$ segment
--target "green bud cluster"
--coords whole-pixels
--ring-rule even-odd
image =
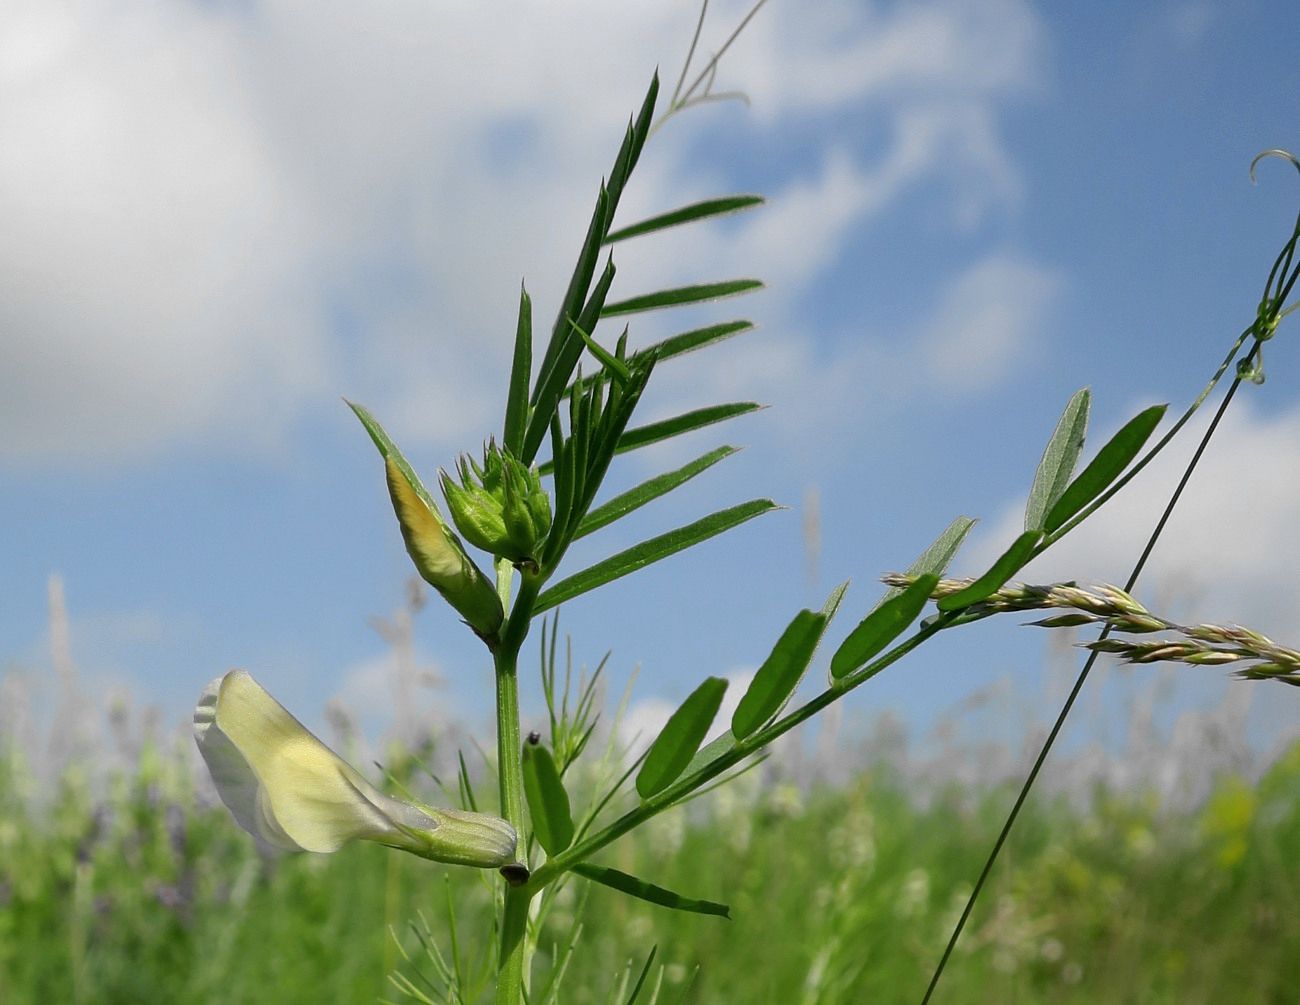
[[[549,498],[541,485],[537,467],[528,468],[507,450],[490,441],[484,450],[482,465],[466,454],[458,461],[459,484],[445,471],[440,472],[441,484],[453,522],[465,540],[485,551],[525,568],[536,569],[541,545],[550,527],[552,516]]]

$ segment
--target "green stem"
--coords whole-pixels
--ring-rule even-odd
[[[735,744],[731,749],[710,764],[658,793],[600,831],[549,860],[531,876],[526,888],[536,892],[619,837],[653,817],[679,803],[683,798],[836,701],[909,653],[935,634],[952,626],[960,612],[952,612],[939,616],[903,642],[870,664],[846,676],[793,712]]]
[[[524,575],[515,604],[501,632],[495,655],[500,811],[519,836],[521,853],[526,854],[517,663],[519,652],[527,633],[539,584],[530,577]],[[531,891],[525,887],[511,886],[506,893],[496,991],[496,1005],[522,1005],[526,977],[527,945],[526,933]],[[498,582],[510,574],[508,569],[498,568]]]
[[[510,887],[506,892],[502,931],[501,953],[497,978],[495,1005],[522,1005],[524,998],[525,965],[527,944],[526,931],[532,893],[525,887]]]

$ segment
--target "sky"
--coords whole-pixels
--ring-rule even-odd
[[[411,575],[373,448],[341,399],[365,403],[427,477],[499,431],[520,280],[532,294],[539,331],[549,328],[602,177],[656,67],[671,90],[695,28],[695,3],[283,3],[12,0],[0,12],[0,337],[0,672],[38,694],[52,688],[49,580],[63,583],[81,698],[95,708],[123,699],[180,723],[208,679],[244,666],[310,725],[340,703],[374,736],[394,723],[393,654],[372,620],[401,610]],[[659,368],[642,405],[645,421],[719,401],[758,399],[770,409],[619,460],[610,476],[611,493],[726,442],[745,450],[666,499],[573,548],[562,574],[731,503],[767,495],[789,507],[567,606],[560,619],[579,665],[610,655],[611,701],[636,671],[633,717],[651,728],[707,674],[732,676],[735,696],[793,614],[851,578],[840,634],[875,603],[880,573],[906,566],[956,514],[982,521],[952,571],[976,575],[1014,537],[1040,451],[1071,392],[1092,388],[1094,445],[1149,403],[1190,403],[1254,311],[1267,272],[1295,217],[1300,180],[1279,160],[1248,176],[1251,157],[1269,147],[1300,148],[1292,48],[1300,15],[1290,2],[1038,4],[1007,0],[769,2],[722,60],[715,88],[747,95],[680,113],[652,136],[620,209],[620,223],[730,191],[765,194],[762,210],[618,246],[615,299],[683,283],[756,275],[768,288],[750,298],[632,319],[634,346],[710,321],[752,318],[755,333]],[[1241,393],[1137,593],[1169,617],[1241,622],[1299,643],[1300,356],[1286,327],[1265,353],[1268,381]],[[967,629],[885,673],[844,702],[855,720],[890,711],[924,734],[951,708],[980,706],[970,728],[1014,737],[1050,712],[1078,656],[1009,620]],[[1108,735],[1137,703],[1155,701],[1164,722],[1242,702],[1241,731],[1261,745],[1295,733],[1300,693],[1276,684],[1231,684],[1220,670],[1103,670],[1067,743]],[[1192,446],[1181,441],[1102,514],[1028,569],[1027,579],[1123,580]],[[487,653],[435,596],[413,619],[415,658],[428,677],[403,710],[481,728],[490,713],[491,677]],[[722,44],[747,5],[715,0],[700,37],[705,56]],[[538,710],[534,657],[528,657],[524,700]]]

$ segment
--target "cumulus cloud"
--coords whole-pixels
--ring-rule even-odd
[[[667,6],[532,2],[495,15],[474,4],[312,5],[83,4],[58,7],[22,0],[0,14],[0,215],[0,266],[7,278],[0,299],[0,457],[113,462],[195,442],[276,445],[304,411],[347,392],[375,406],[401,434],[449,443],[480,434],[495,402],[495,377],[506,367],[517,283],[527,274],[544,331],[618,132],[656,62],[671,65],[690,34],[691,18]],[[796,10],[771,4],[730,54],[723,73],[753,95],[755,128],[770,130],[808,113],[879,118],[891,139],[870,155],[824,140],[775,184],[767,216],[649,257],[645,279],[716,263],[724,244],[753,255],[744,271],[768,269],[785,290],[771,311],[778,318],[833,258],[845,235],[910,185],[939,172],[955,181],[954,226],[1015,200],[1018,182],[997,130],[997,103],[1035,86],[1042,54],[1042,34],[1027,4],[947,1],[895,9],[840,2]],[[726,183],[695,155],[708,116],[664,131],[630,201],[655,210]],[[714,4],[705,51],[746,9],[738,3]]]
[[[972,266],[949,285],[922,333],[924,364],[939,386],[947,390],[980,391],[995,385],[1018,365],[1023,365],[1041,342],[1061,282],[1053,272],[1038,265],[1001,256],[992,256]]]

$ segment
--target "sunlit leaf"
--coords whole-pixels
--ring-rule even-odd
[[[420,498],[435,513],[440,513],[438,506],[398,447],[393,442],[381,425],[365,407],[345,399],[346,403],[353,411],[366,429],[379,452],[384,459],[392,458],[393,461]]]
[[[835,590],[822,613],[803,610],[798,613],[784,631],[771,652],[755,674],[745,694],[738,704],[731,723],[731,734],[740,739],[746,739],[778,714],[795,690],[806,672],[831,616],[837,608],[847,587],[847,582]]]
[[[552,856],[562,851],[570,845],[575,834],[569,799],[550,751],[546,747],[530,741],[523,745],[523,774],[524,790],[535,835],[545,851]]]
[[[943,576],[956,553],[977,521],[960,515],[952,521],[938,537],[912,564],[907,571],[908,575],[914,577],[929,574],[933,574],[939,577]],[[878,608],[903,592],[902,588],[890,588],[875,605]]]
[[[519,458],[527,464],[533,461],[559,404],[585,344],[573,325],[566,324],[567,337],[562,340],[549,370],[539,375],[533,410],[526,428],[523,450]],[[595,325],[616,271],[611,260],[607,265],[577,320],[577,328],[591,330]]]
[[[610,233],[604,241],[608,244],[675,226],[721,215],[734,213],[763,204],[764,197],[756,195],[733,195],[706,200],[655,216]]]
[[[729,728],[722,734],[702,747],[694,756],[683,773],[683,777],[693,775],[728,753],[738,743],[735,736]]]
[[[755,329],[753,323],[747,320],[734,320],[687,331],[663,340],[646,348],[643,352],[653,352],[661,362],[717,343]]]
[[[666,419],[627,430],[619,439],[617,453],[623,453],[659,442],[727,420],[761,410],[766,406],[753,402],[736,402],[701,408]]]
[[[940,611],[954,611],[982,601],[1000,589],[1033,555],[1035,549],[1044,536],[1044,531],[1032,529],[1021,534],[990,568],[987,572],[965,588],[938,601],[937,605]]]
[[[669,556],[693,546],[762,514],[779,507],[770,500],[754,500],[712,514],[697,521],[636,545],[565,579],[546,590],[539,596],[534,607],[535,615]]]
[[[659,442],[721,422],[761,410],[767,406],[754,402],[736,402],[705,407],[625,431],[618,439],[615,453],[620,454]],[[540,466],[541,474],[550,474],[553,469],[553,462],[546,462]]]
[[[531,299],[521,284],[521,292],[514,350],[503,432],[503,445],[517,457],[521,454],[528,413],[532,358],[532,338]]]
[[[631,377],[626,363],[618,358],[603,347],[585,330],[579,327],[576,322],[572,325],[591,353],[616,380],[625,383]]]
[[[715,300],[743,294],[763,288],[764,284],[757,279],[738,279],[662,290],[605,305],[602,316],[609,317]]]
[[[1025,530],[1043,529],[1046,516],[1065,490],[1072,476],[1085,441],[1090,407],[1090,391],[1086,387],[1076,392],[1068,402],[1049,440],[1036,472],[1026,506]]]
[[[1065,490],[1047,514],[1043,529],[1050,533],[1057,529],[1103,492],[1124,470],[1137,455],[1163,417],[1167,405],[1157,405],[1144,410],[1126,424],[1105,444],[1094,458]]]
[[[830,671],[832,679],[841,678],[862,666],[882,651],[913,623],[925,605],[939,577],[931,573],[922,575],[903,591],[879,605],[852,631],[832,657]]]
[[[636,788],[642,799],[648,799],[668,787],[681,775],[696,754],[715,718],[729,682],[722,678],[710,677],[705,680],[682,704],[672,715],[652,745],[636,778]]]
[[[621,871],[588,863],[581,863],[573,867],[573,871],[584,877],[618,891],[654,904],[676,910],[729,918],[729,906],[720,903],[686,898],[674,892],[639,879]]]
[[[588,513],[577,528],[575,539],[580,538],[612,523],[685,483],[718,462],[737,452],[737,448],[730,446],[722,446],[700,457],[677,470],[659,475],[613,498]]]
[[[737,335],[754,330],[754,324],[747,320],[734,320],[687,331],[653,344],[634,353],[632,359],[642,358],[652,355],[660,362],[722,342]],[[570,395],[574,387],[570,384],[565,393]]]

